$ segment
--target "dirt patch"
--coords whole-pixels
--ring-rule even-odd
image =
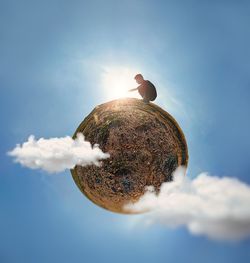
[[[152,103],[146,104],[140,100],[128,98],[128,99],[115,100],[98,106],[86,117],[77,129],[73,137],[79,132],[83,133],[86,139],[93,144],[98,143],[103,151],[110,153],[110,158],[102,161],[102,167],[92,165],[84,167],[78,166],[71,170],[73,178],[80,189],[91,201],[100,206],[113,212],[126,213],[122,208],[129,201],[135,202],[145,193],[145,186],[153,185],[157,191],[163,182],[172,181],[172,173],[178,165],[183,165],[187,166],[188,160],[188,153],[187,146],[184,135],[179,126],[172,116],[158,106]]]

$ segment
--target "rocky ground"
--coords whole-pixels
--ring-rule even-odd
[[[101,149],[110,154],[110,158],[102,161],[102,167],[92,165],[84,167],[78,166],[71,170],[73,178],[80,189],[89,199],[98,205],[113,212],[126,213],[123,209],[124,204],[131,201],[134,202],[145,192],[145,186],[153,185],[158,191],[161,183],[173,180],[171,175],[177,166],[182,165],[187,166],[188,158],[188,153],[187,146],[184,135],[177,123],[169,114],[153,103],[146,104],[138,99],[127,98],[113,101],[97,106],[83,121],[77,129],[73,137],[79,132],[83,133],[86,139],[93,144],[98,143]]]

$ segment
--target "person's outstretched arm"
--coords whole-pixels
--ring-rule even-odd
[[[137,90],[139,88],[134,88],[127,91],[129,91],[129,92]]]

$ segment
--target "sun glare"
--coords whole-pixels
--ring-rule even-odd
[[[136,88],[138,85],[134,79],[134,76],[139,72],[137,71],[129,68],[121,67],[115,67],[111,68],[105,68],[104,72],[102,76],[102,84],[104,91],[105,96],[108,100],[121,98],[128,97],[134,97],[139,98],[138,94],[139,93],[135,91],[131,92],[128,92],[129,89]]]

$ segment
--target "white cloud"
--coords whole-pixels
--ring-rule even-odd
[[[147,224],[160,223],[172,228],[184,226],[193,234],[198,235],[204,235],[210,238],[222,240],[239,240],[250,236],[250,186],[234,178],[225,177],[221,178],[203,173],[192,180],[185,176],[186,170],[181,166],[173,173],[173,182],[163,183],[158,194],[156,194],[152,186],[148,186],[146,192],[137,203],[125,205],[125,209],[135,212],[149,211],[140,218]],[[73,168],[76,164],[83,166],[93,164],[100,165],[100,160],[110,157],[108,153],[103,153],[97,144],[92,147],[89,141],[85,141],[84,137],[80,132],[75,140],[68,136],[60,138],[53,138],[47,139],[41,138],[37,140],[32,136],[29,137],[27,142],[17,146],[7,154],[15,158],[15,162],[32,169],[42,169],[48,172],[58,172]]]
[[[193,234],[198,235],[205,235],[211,239],[226,240],[239,240],[250,236],[250,186],[236,179],[225,177],[221,178],[203,173],[192,180],[185,176],[185,169],[180,167],[175,171],[173,182],[163,183],[158,196],[154,191],[153,187],[149,187],[146,193],[140,199],[137,203],[125,205],[125,208],[136,212],[150,210],[142,216],[142,220],[147,224],[160,223],[172,228],[184,226]]]
[[[22,165],[32,169],[42,169],[46,171],[51,173],[64,171],[65,169],[69,169],[74,168],[75,165],[79,165],[84,166],[92,164],[99,166],[101,160],[109,157],[109,153],[103,153],[97,144],[92,147],[89,141],[85,141],[84,137],[80,132],[74,141],[70,136],[59,138],[52,138],[48,139],[40,138],[37,141],[33,135],[29,137],[27,142],[25,142],[21,145],[18,144],[12,151],[8,152],[8,155],[13,156],[16,162],[20,163]]]

